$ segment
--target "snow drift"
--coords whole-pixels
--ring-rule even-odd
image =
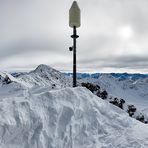
[[[67,88],[56,90],[52,90],[42,89],[42,91],[35,91],[31,89],[17,90],[14,95],[10,95],[0,96],[0,147],[3,148],[104,148],[132,148],[130,147],[139,148],[148,148],[148,126],[133,119],[129,117],[127,113],[126,113],[114,106],[94,95],[88,90],[84,88],[79,87],[74,89],[72,88]]]

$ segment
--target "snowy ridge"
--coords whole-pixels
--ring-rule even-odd
[[[71,78],[70,78],[66,76],[60,72],[54,69],[49,66],[41,64],[42,65],[40,65],[34,70],[28,73],[18,77],[19,80],[28,84],[28,87],[40,87],[47,86],[51,88],[53,87],[56,88],[60,88],[68,86],[71,86],[71,80],[72,82]]]
[[[19,83],[19,81],[10,74],[6,72],[0,72],[0,76],[1,80],[0,78],[1,82],[7,77],[12,81],[15,82]]]
[[[136,80],[128,80],[128,79],[121,81],[120,80],[116,78],[111,75],[107,74],[102,74],[98,79],[90,78],[80,79],[81,83],[84,82],[88,82],[96,85],[98,84],[101,88],[105,89],[108,93],[114,95],[112,96],[117,96],[119,98],[123,98],[128,102],[135,105],[136,106],[140,109],[142,109],[147,108],[148,104],[148,78],[144,78]]]
[[[121,110],[105,101],[99,98],[86,89],[78,87],[74,89],[68,88],[57,90],[34,93],[30,91],[23,91],[22,96],[8,97],[4,98],[0,98],[1,100],[0,104],[1,108],[0,115],[0,147],[5,148],[71,148],[71,146],[75,148],[97,148],[101,147],[112,148],[123,148],[137,147],[148,148],[148,141],[147,143],[148,136],[148,126],[128,117],[128,115]]]
[[[134,118],[144,123],[148,124],[148,117],[147,114],[148,116],[147,112],[146,114],[145,111],[141,111],[132,104],[128,104],[128,102],[127,102],[122,98],[117,97],[110,94],[108,94],[108,92],[100,87],[101,86],[90,83],[81,83],[82,86],[87,88],[88,89],[94,94],[99,97],[118,107],[128,113],[130,117]]]
[[[17,79],[10,74],[6,72],[1,72],[0,75],[1,79],[0,80],[0,95],[1,97],[7,95],[11,95],[15,94],[16,91],[23,90],[28,88],[26,83],[21,81],[18,79]]]
[[[42,89],[47,89],[49,90],[54,89],[58,89],[67,87],[72,85],[72,81],[71,78],[66,76],[60,72],[54,69],[49,66],[41,64],[34,70],[28,73],[23,73],[21,76],[21,74],[16,77],[13,77],[11,74],[2,72],[0,73],[1,77],[0,88],[0,95],[6,94],[9,92],[13,92],[14,94],[16,90],[27,89],[32,89],[36,91],[42,91]],[[4,78],[8,77],[7,78],[7,79]],[[6,85],[9,84],[8,86]]]

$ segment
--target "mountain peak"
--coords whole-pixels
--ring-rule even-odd
[[[45,70],[49,70],[54,69],[49,66],[44,64],[40,64],[40,66],[39,64],[35,70],[41,70],[39,71]]]
[[[36,72],[39,73],[60,73],[60,72],[53,68],[49,66],[44,64],[39,64],[41,65],[37,66],[37,68],[31,72],[35,72],[36,74]]]

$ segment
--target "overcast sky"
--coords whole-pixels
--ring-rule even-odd
[[[148,73],[148,0],[77,0],[78,3],[81,10],[81,26],[78,30],[79,37],[77,47],[78,71],[83,72],[135,72]],[[0,70],[17,70],[32,69],[41,64],[47,64],[59,70],[66,71],[72,71],[72,53],[68,49],[72,44],[72,40],[70,37],[72,30],[69,26],[68,21],[69,9],[73,1],[71,0],[0,0]]]

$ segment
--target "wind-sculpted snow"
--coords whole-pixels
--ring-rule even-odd
[[[46,88],[39,91],[34,89],[38,88],[31,89],[17,90],[14,95],[9,94],[0,96],[0,147],[3,148],[104,148],[148,148],[148,126],[129,117],[127,113],[126,113],[114,106],[94,95],[90,91],[85,88],[78,87],[74,89],[72,88],[67,88],[56,90],[49,90]],[[6,85],[9,86],[10,84]]]

